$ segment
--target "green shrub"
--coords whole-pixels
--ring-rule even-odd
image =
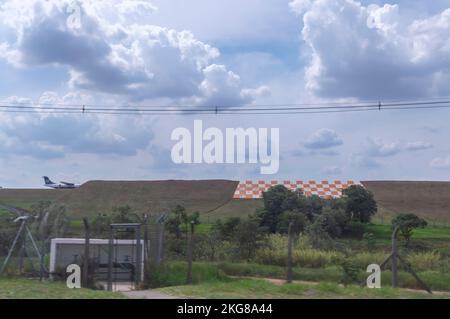
[[[378,252],[374,253],[366,252],[362,252],[355,254],[350,257],[357,267],[365,271],[368,265],[372,264],[376,264],[380,265],[388,255],[388,253]]]
[[[349,237],[354,238],[361,239],[363,236],[365,228],[365,226],[362,222],[352,221],[346,225],[344,229],[344,233],[345,237]]]
[[[441,255],[437,252],[426,252],[412,253],[407,256],[407,260],[411,265],[415,271],[438,270],[440,269],[444,261],[441,259]]]
[[[293,265],[297,266],[313,268],[320,268],[337,263],[342,257],[341,253],[334,251],[324,251],[310,248],[301,238],[294,246],[292,257],[293,257]],[[257,250],[255,256],[255,261],[260,264],[269,265],[286,266],[287,258],[287,236],[277,235],[270,235],[268,241],[268,246],[264,248]]]
[[[359,267],[356,264],[351,258],[346,258],[342,264],[342,275],[341,282],[345,285],[346,285],[357,282],[360,271]]]

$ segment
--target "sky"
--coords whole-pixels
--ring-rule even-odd
[[[208,105],[251,107],[257,105],[355,103],[372,101],[421,100],[450,97],[450,0],[381,1],[325,0],[148,0],[88,0],[82,1],[0,0],[0,105],[33,106],[27,113],[4,112],[0,106],[0,187],[42,187],[42,175],[49,175],[54,181],[65,180],[81,183],[91,180],[205,179],[212,178],[242,180],[250,179],[355,180],[450,180],[450,109],[386,110],[371,112],[271,115],[242,114],[154,116],[50,113],[39,110],[39,106],[84,105],[95,104],[111,106],[188,105],[199,108]],[[171,132],[178,127],[192,128],[195,119],[203,120],[203,127],[232,128],[279,128],[280,168],[275,175],[260,175],[259,164],[174,164],[171,158]]]

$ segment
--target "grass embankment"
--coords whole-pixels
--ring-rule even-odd
[[[198,298],[255,298],[259,299],[280,298],[292,298],[296,299],[303,298],[450,298],[450,294],[443,294],[430,295],[422,291],[410,291],[390,288],[390,272],[382,273],[382,289],[374,289],[362,288],[356,285],[343,286],[338,283],[342,275],[341,270],[337,267],[314,269],[295,267],[294,272],[294,280],[310,281],[310,283],[279,284],[271,282],[266,279],[244,278],[235,277],[245,277],[285,278],[285,268],[277,266],[267,266],[258,264],[240,263],[204,263],[198,262],[193,264],[193,285],[186,285],[186,279],[187,267],[185,262],[169,262],[153,270],[149,285],[164,293],[185,297]],[[445,278],[440,275],[434,278],[433,274],[424,272],[419,274],[433,289],[441,290],[445,287],[450,291],[450,274]],[[406,287],[418,288],[414,280],[409,274],[400,272],[400,284]],[[361,274],[361,281],[365,275]]]
[[[41,282],[35,279],[17,278],[0,278],[0,299],[111,299],[126,298],[123,294],[99,290],[81,289],[68,289],[64,282],[45,281]]]
[[[450,241],[450,228],[445,226],[428,226],[422,229],[413,229],[413,240],[440,241]],[[391,225],[383,224],[370,224],[366,226],[366,231],[374,234],[377,240],[384,240],[391,241],[392,230]]]
[[[209,282],[200,284],[169,287],[158,289],[162,292],[173,295],[192,298],[225,299],[231,298],[268,299],[305,299],[348,298],[355,299],[360,298],[364,299],[381,298],[409,298],[413,299],[430,298],[445,298],[448,296],[436,295],[431,295],[424,293],[407,291],[399,289],[386,288],[376,289],[361,288],[357,286],[349,286],[345,287],[334,283],[321,283],[316,285],[310,284],[299,284],[295,283],[282,285],[274,284],[264,280],[248,279],[234,279],[234,280],[223,282]]]
[[[249,263],[207,263],[198,262],[193,264],[193,283],[203,285],[207,283],[225,283],[233,281],[232,277],[250,277],[273,278],[284,279],[286,275],[286,267],[274,266]],[[186,281],[187,267],[185,262],[170,262],[151,270],[151,275],[148,285],[153,288],[184,285]],[[343,275],[340,267],[334,266],[323,268],[314,268],[294,267],[293,272],[293,279],[297,280],[322,283],[326,282],[338,285]],[[446,291],[450,291],[450,274],[434,271],[424,271],[418,273],[422,280],[429,285],[432,290]],[[421,288],[412,276],[408,272],[399,271],[399,285],[404,288],[419,289]],[[382,271],[382,287],[389,287],[391,283],[391,275],[390,271]],[[358,282],[363,282],[369,274],[361,271],[358,277]]]

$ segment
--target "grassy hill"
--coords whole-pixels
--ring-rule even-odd
[[[212,222],[220,218],[231,216],[246,216],[263,206],[262,199],[233,199],[233,194],[239,182],[226,180],[168,180],[166,181],[91,181],[84,184],[78,189],[70,190],[35,189],[0,189],[0,203],[26,208],[41,200],[49,200],[56,204],[64,205],[72,216],[79,217],[100,213],[110,213],[112,208],[128,204],[137,212],[160,212],[172,210],[177,204],[185,206],[190,212],[199,211],[202,215],[204,222]],[[379,207],[377,218],[389,222],[393,215],[404,212],[413,213],[432,221],[450,222],[450,182],[380,181],[365,181],[361,183],[374,194]]]
[[[224,180],[171,180],[169,181],[91,181],[84,184],[78,189],[65,190],[39,189],[0,189],[0,203],[27,209],[41,200],[49,200],[58,205],[64,205],[71,216],[78,217],[99,213],[109,213],[114,206],[129,205],[135,210],[141,212],[155,212],[171,210],[178,204],[185,206],[188,211],[197,211],[204,213],[215,209],[225,204],[232,199],[235,190],[239,182]]]
[[[368,189],[373,192],[379,207],[379,217],[389,219],[393,216],[400,213],[413,213],[426,219],[436,221],[450,222],[450,182],[405,181],[363,181],[362,184]]]
[[[63,195],[71,191],[72,190],[65,190],[43,189],[0,189],[0,205],[1,203],[26,209],[30,209],[30,207],[40,201],[48,200],[53,202],[59,199]]]

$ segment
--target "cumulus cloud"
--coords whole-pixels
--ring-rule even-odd
[[[331,130],[332,129],[323,128],[314,133],[304,144],[305,147],[309,149],[326,149],[335,147],[343,144],[342,140],[335,131]]]
[[[402,149],[401,145],[399,143],[393,142],[387,143],[389,142],[384,142],[380,139],[367,138],[366,141],[365,151],[367,155],[375,157],[381,157],[392,156],[398,154]]]
[[[2,143],[0,148],[5,154],[26,155],[38,158],[51,158],[62,157],[71,153],[128,156],[133,156],[140,150],[145,149],[152,141],[154,136],[151,127],[152,123],[140,118],[132,118],[100,116],[93,114],[82,114],[70,115],[54,112],[48,113],[36,107],[29,112],[18,114],[4,113],[0,114],[0,139]],[[57,107],[61,104],[66,104],[73,100],[80,101],[89,101],[89,97],[75,92],[70,93],[62,97],[53,92],[46,92],[39,99],[38,103]],[[5,100],[4,102],[16,105],[21,104],[29,106],[33,103],[29,99],[16,97],[12,97]]]
[[[179,31],[147,23],[157,9],[149,1],[80,1],[80,19],[79,27],[71,27],[67,22],[71,13],[66,11],[68,2],[61,0],[52,1],[32,0],[24,1],[8,0],[0,8],[0,31],[9,37],[0,37],[0,57],[14,65],[25,67],[52,65],[66,67],[70,75],[70,87],[75,90],[80,89],[127,96],[129,99],[140,100],[161,98],[221,101],[243,104],[251,102],[252,98],[241,84],[237,75],[227,70],[225,66],[217,66],[211,62],[219,56],[219,50],[199,40],[189,31]]]
[[[290,2],[289,5],[292,11],[296,13],[297,15],[301,15],[305,13],[309,9],[312,4],[313,0],[294,0]]]
[[[232,71],[227,70],[226,65],[219,65],[213,64],[203,69],[204,79],[200,85],[200,90],[203,96],[197,100],[197,104],[224,106],[237,106],[249,103],[259,96],[266,96],[270,94],[270,90],[268,87],[264,86],[254,89],[242,89],[240,77]]]
[[[434,16],[425,18],[409,19],[401,15],[400,6],[396,4],[374,5],[365,6],[356,1],[342,0],[292,0],[290,6],[301,18],[303,23],[302,36],[305,46],[308,50],[309,60],[305,73],[306,88],[317,96],[333,98],[349,97],[373,99],[395,97],[408,97],[446,95],[450,94],[450,88],[447,84],[450,77],[450,8]]]
[[[405,151],[419,151],[429,149],[434,146],[430,143],[422,141],[418,141],[405,143],[397,142],[384,142],[383,140],[376,138],[367,138],[365,146],[365,154],[369,156],[376,157],[384,157],[393,156]]]

